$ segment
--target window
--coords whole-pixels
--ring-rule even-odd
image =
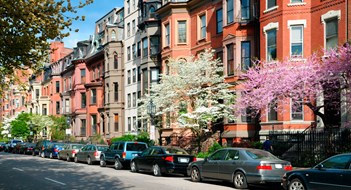
[[[227,24],[229,24],[233,22],[234,22],[234,0],[227,0]]]
[[[63,82],[63,89],[64,87],[63,92],[66,92],[67,88],[67,82],[66,77]]]
[[[267,61],[272,61],[276,59],[277,57],[277,51],[276,37],[277,39],[276,32],[278,30],[274,29],[273,29],[266,31],[267,41]]]
[[[137,56],[137,51],[136,46],[134,43],[132,46],[132,50],[133,58],[135,59]]]
[[[167,59],[165,62],[165,74],[168,75],[169,75],[170,71],[169,61]]]
[[[82,136],[86,136],[87,119],[86,121],[86,119],[82,119],[81,122],[82,122],[82,126],[80,128],[80,135]]]
[[[276,6],[276,0],[267,0],[267,9],[272,8]]]
[[[223,31],[223,11],[222,9],[218,9],[216,12],[216,32],[218,33],[222,33]]]
[[[251,122],[251,116],[252,110],[250,108],[246,108],[245,113],[244,112],[241,116],[241,121],[244,122]]]
[[[113,30],[111,33],[111,39],[112,41],[116,40],[116,32]]]
[[[291,26],[290,33],[290,40],[291,54],[291,58],[302,58],[303,56],[303,25],[297,25],[295,26]]]
[[[136,81],[136,76],[137,75],[136,71],[137,73],[136,68],[134,68],[133,71],[133,83],[137,82]]]
[[[82,93],[81,94],[81,108],[86,108],[86,93],[84,92]]]
[[[159,38],[154,36],[152,37],[150,37],[150,54],[153,55],[157,55],[159,52]]]
[[[136,100],[137,102],[136,92],[133,92],[133,107],[136,107]]]
[[[42,109],[42,115],[47,115],[47,105],[45,104],[43,104]]]
[[[234,51],[233,47],[234,45],[232,44],[228,44],[226,48],[227,48],[227,76],[234,75]]]
[[[69,90],[73,89],[72,88],[72,77],[69,77]]]
[[[326,49],[328,49],[335,48],[338,44],[338,20],[336,17],[325,21],[325,26],[326,34],[325,38],[326,42]]]
[[[178,21],[178,43],[186,43],[186,21]]]
[[[36,94],[36,99],[39,99],[40,94],[39,93],[39,89],[37,89],[35,90]]]
[[[131,53],[130,50],[131,52],[130,47],[131,46],[127,47],[127,60],[129,61],[131,59],[130,56]]]
[[[65,112],[68,113],[70,112],[70,100],[69,99],[65,99]]]
[[[132,22],[132,34],[136,33],[135,32],[136,24],[134,19]]]
[[[58,101],[56,101],[56,114],[60,114],[60,102]]]
[[[170,27],[169,23],[167,24],[165,24],[165,46],[169,46],[170,44]]]
[[[291,0],[291,3],[302,3],[304,1],[302,0]]]
[[[128,109],[129,108],[131,107],[131,95],[130,92],[127,96]]]
[[[130,35],[130,23],[127,23],[127,37],[131,36]]]
[[[137,129],[137,120],[135,116],[133,118],[133,128],[134,130]]]
[[[91,104],[96,104],[96,89],[91,89]]]
[[[118,55],[116,52],[114,55],[114,69],[118,69]]]
[[[275,101],[277,100],[273,100],[272,103],[271,102],[268,106],[268,121],[277,121],[278,118],[277,117],[278,115],[276,110],[277,106],[277,103]]]
[[[97,116],[95,115],[91,115],[91,130],[92,134],[90,135],[94,135],[97,134]]]
[[[291,119],[294,120],[303,120],[304,113],[303,112],[303,103],[301,99],[297,101],[291,101]]]
[[[86,70],[85,69],[81,69],[80,71],[81,75],[81,83],[84,84],[85,84],[86,80]]]
[[[324,160],[321,164],[325,169],[329,168],[330,169],[350,169],[349,167],[350,157],[347,155],[339,155],[334,157],[328,158],[325,162]]]
[[[118,132],[119,128],[119,124],[118,123],[119,119],[119,115],[118,114],[114,114],[114,131],[117,132]]]
[[[143,87],[142,85],[143,93],[143,94],[147,94],[148,92],[148,74],[147,69],[143,69],[142,71],[143,77],[143,82],[142,80]]]
[[[244,41],[246,42],[241,42],[241,69],[244,70],[248,70],[251,66],[251,61],[250,57],[251,53],[250,46],[251,43],[248,41]]]
[[[138,42],[137,45],[137,56],[140,57],[141,55],[141,42]]]
[[[117,82],[115,82],[114,85],[114,101],[117,102],[118,102],[118,89],[119,87]]]
[[[200,18],[200,39],[205,39],[206,37],[206,15],[201,15]]]
[[[143,51],[142,54],[143,52],[143,57],[147,57],[148,55],[148,38],[143,38],[142,42],[143,44]]]
[[[59,81],[56,81],[56,93],[59,93],[60,91],[60,85]]]
[[[225,150],[220,150],[216,152],[209,157],[209,160],[223,160],[224,159],[224,155],[225,155],[227,151]]]
[[[127,84],[131,84],[131,72],[129,69],[127,72]]]
[[[127,3],[127,12],[129,15],[130,11],[130,1],[128,0]]]
[[[159,80],[159,69],[157,68],[151,68],[151,78],[150,76],[151,82],[150,80],[151,85],[153,84],[157,84]]]
[[[249,20],[250,18],[250,0],[241,0],[241,19],[244,20]]]
[[[128,131],[131,131],[131,117],[128,117]]]

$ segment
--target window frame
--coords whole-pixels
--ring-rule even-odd
[[[290,57],[294,59],[297,58],[303,58],[304,44],[304,26],[302,25],[291,25],[290,28]],[[294,32],[293,33],[293,29],[298,29],[296,28],[301,29],[301,37],[300,42],[297,42],[293,41],[297,39],[296,36],[293,36]],[[300,45],[301,47],[301,53],[299,55],[297,54],[294,55],[293,47],[296,47],[292,45],[294,44],[302,44]]]
[[[223,9],[221,8],[219,9],[217,9],[216,12],[216,33],[218,34],[223,33]],[[220,11],[220,16],[219,14]]]

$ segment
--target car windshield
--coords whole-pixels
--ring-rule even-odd
[[[146,144],[132,143],[128,143],[126,149],[128,151],[142,151],[146,149],[146,147],[147,149]]]
[[[23,142],[19,140],[13,140],[12,143],[14,143],[14,144],[19,142]]]
[[[72,145],[72,149],[79,149],[83,147],[83,145]]]
[[[106,151],[108,148],[108,146],[97,146],[98,151]]]
[[[258,160],[262,159],[267,160],[274,160],[279,159],[270,153],[265,151],[259,150],[247,150],[245,151],[247,155],[248,155],[253,159]]]
[[[188,153],[184,150],[179,148],[171,147],[167,147],[166,149],[165,147],[165,151],[167,154],[171,154],[184,155],[188,155]]]

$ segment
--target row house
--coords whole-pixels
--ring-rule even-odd
[[[288,59],[292,61],[302,62],[316,51],[333,48],[346,42],[350,39],[350,2],[343,0],[325,0],[321,1],[307,0],[284,0],[280,1],[270,0],[260,0],[260,59],[271,62],[277,59],[279,60]],[[260,122],[261,128],[260,135],[266,135],[271,131],[279,131],[294,130],[301,131],[306,130],[309,126],[314,125],[318,127],[324,127],[323,122],[314,116],[307,106],[301,106],[293,109],[292,106],[285,106],[283,112],[278,112],[273,109],[267,109]],[[340,123],[346,120],[347,115],[345,110],[336,110],[325,107],[324,112],[334,116],[332,125]]]
[[[156,10],[161,19],[161,37],[162,41],[161,46],[162,71],[165,75],[169,72],[167,66],[169,58],[186,61],[192,55],[196,55],[206,49],[210,48],[215,51],[215,57],[223,61],[224,73],[226,82],[235,84],[242,70],[247,69],[251,63],[251,58],[259,56],[259,45],[258,30],[259,26],[258,19],[258,2],[253,0],[244,0],[240,1],[228,0],[224,1],[220,0],[213,1],[207,0],[190,0],[188,1],[163,1],[162,7]],[[255,134],[255,122],[246,118],[239,118],[236,120],[230,121],[226,119],[219,121],[212,126],[213,132],[219,131],[229,144],[238,139],[251,139]],[[162,135],[168,143],[170,141],[169,136],[173,137],[178,135],[182,129],[177,128],[176,121],[170,121],[166,117]],[[233,88],[233,93],[235,93],[235,88]]]

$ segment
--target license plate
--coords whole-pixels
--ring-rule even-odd
[[[275,168],[280,169],[282,168],[282,164],[275,164]]]
[[[183,163],[188,163],[189,162],[189,158],[178,158],[178,162]]]

